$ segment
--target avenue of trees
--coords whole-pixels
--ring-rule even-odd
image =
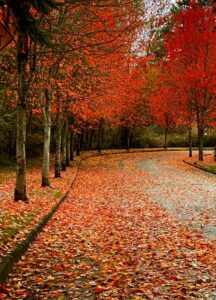
[[[97,134],[98,151],[101,152],[101,139],[103,130],[116,129],[118,139],[118,130],[124,132],[126,146],[128,150],[136,127],[144,128],[150,124],[156,124],[165,129],[165,148],[168,133],[171,129],[183,125],[188,128],[189,155],[192,156],[191,130],[196,125],[198,132],[199,160],[203,160],[203,137],[206,129],[215,127],[216,109],[216,76],[215,1],[180,1],[168,12],[161,12],[166,2],[160,1],[159,9],[161,13],[155,12],[150,15],[145,12],[145,1],[131,0],[110,0],[106,1],[76,0],[58,1],[50,0],[30,1],[2,0],[0,4],[0,19],[14,37],[14,41],[0,53],[0,129],[1,150],[5,151],[4,147],[10,139],[10,146],[5,149],[13,154],[16,147],[17,173],[14,200],[28,201],[26,189],[26,148],[28,144],[28,131],[33,117],[37,116],[40,127],[43,131],[43,145],[42,186],[49,186],[50,148],[52,140],[54,140],[55,157],[55,177],[60,177],[73,158],[75,147],[78,155],[84,136],[90,149],[93,135]]]

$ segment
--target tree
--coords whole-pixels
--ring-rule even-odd
[[[32,39],[35,43],[39,43],[43,44],[48,43],[45,33],[39,28],[40,19],[36,18],[36,13],[45,15],[49,13],[50,8],[56,7],[56,5],[52,0],[26,1],[22,1],[8,0],[7,5],[8,15],[10,11],[14,19],[12,19],[17,31],[17,54],[16,58],[17,62],[18,86],[17,113],[17,133],[16,142],[17,164],[16,184],[14,196],[14,201],[22,200],[28,203],[28,198],[26,194],[26,153],[25,149],[26,141],[26,120],[27,98],[27,89],[29,88],[29,84],[27,81],[27,69],[29,65],[29,53],[32,49],[31,44]],[[30,67],[31,77],[35,69]]]
[[[215,18],[212,5],[205,5],[203,6],[191,0],[189,7],[185,10],[181,11],[173,16],[173,25],[172,30],[167,37],[167,59],[169,64],[175,64],[175,73],[173,78],[178,85],[178,89],[185,102],[185,114],[188,118],[188,112],[194,114],[198,130],[199,160],[203,160],[203,140],[205,129],[209,126],[214,125],[215,114],[216,110],[215,92],[216,80],[216,62],[215,53],[216,49],[215,30]],[[189,119],[193,119],[192,115]]]

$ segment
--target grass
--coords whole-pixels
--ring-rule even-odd
[[[54,199],[61,198],[59,197],[63,194],[62,193],[61,191],[56,191],[54,195],[53,194],[53,199]]]
[[[215,172],[216,174],[216,166],[203,165],[203,167],[212,172]]]
[[[8,215],[7,214],[6,212],[3,218],[2,218],[0,222],[1,234],[0,233],[1,240],[4,244],[5,243],[12,239],[16,236],[16,234],[23,230],[32,220],[40,214],[40,212],[38,211],[34,213],[28,213],[25,217],[23,213],[20,217]]]

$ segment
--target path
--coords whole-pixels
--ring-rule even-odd
[[[216,177],[182,164],[183,153],[176,153],[150,153],[96,157],[84,162],[75,185],[71,191],[68,198],[17,266],[14,273],[9,278],[8,287],[9,295],[4,299],[64,299],[83,300],[94,299],[127,300],[132,299],[136,300],[147,299],[161,300],[166,299],[216,299],[216,245],[214,240],[215,234],[215,205]]]

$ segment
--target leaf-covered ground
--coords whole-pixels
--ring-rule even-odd
[[[51,167],[50,176],[50,181],[52,188],[41,188],[41,168],[36,165],[27,171],[27,193],[31,203],[26,204],[21,201],[14,203],[13,196],[15,181],[15,171],[10,169],[8,170],[2,169],[0,172],[0,246],[0,258],[11,250],[17,243],[21,241],[30,230],[36,226],[43,216],[47,214],[69,187],[73,178],[74,178],[77,170],[78,161],[74,162],[67,172],[63,172],[61,178],[53,178],[54,171]]]
[[[216,299],[216,251],[215,236],[204,229],[207,224],[213,228],[215,224],[215,202],[214,198],[216,179],[213,175],[202,172],[182,163],[183,153],[144,153],[140,154],[121,155],[91,158],[83,163],[76,182],[67,199],[54,216],[23,258],[17,265],[10,277],[7,285],[0,287],[2,291],[0,298],[11,299],[113,299],[132,299],[136,300],[147,299],[161,300],[166,299]]]

